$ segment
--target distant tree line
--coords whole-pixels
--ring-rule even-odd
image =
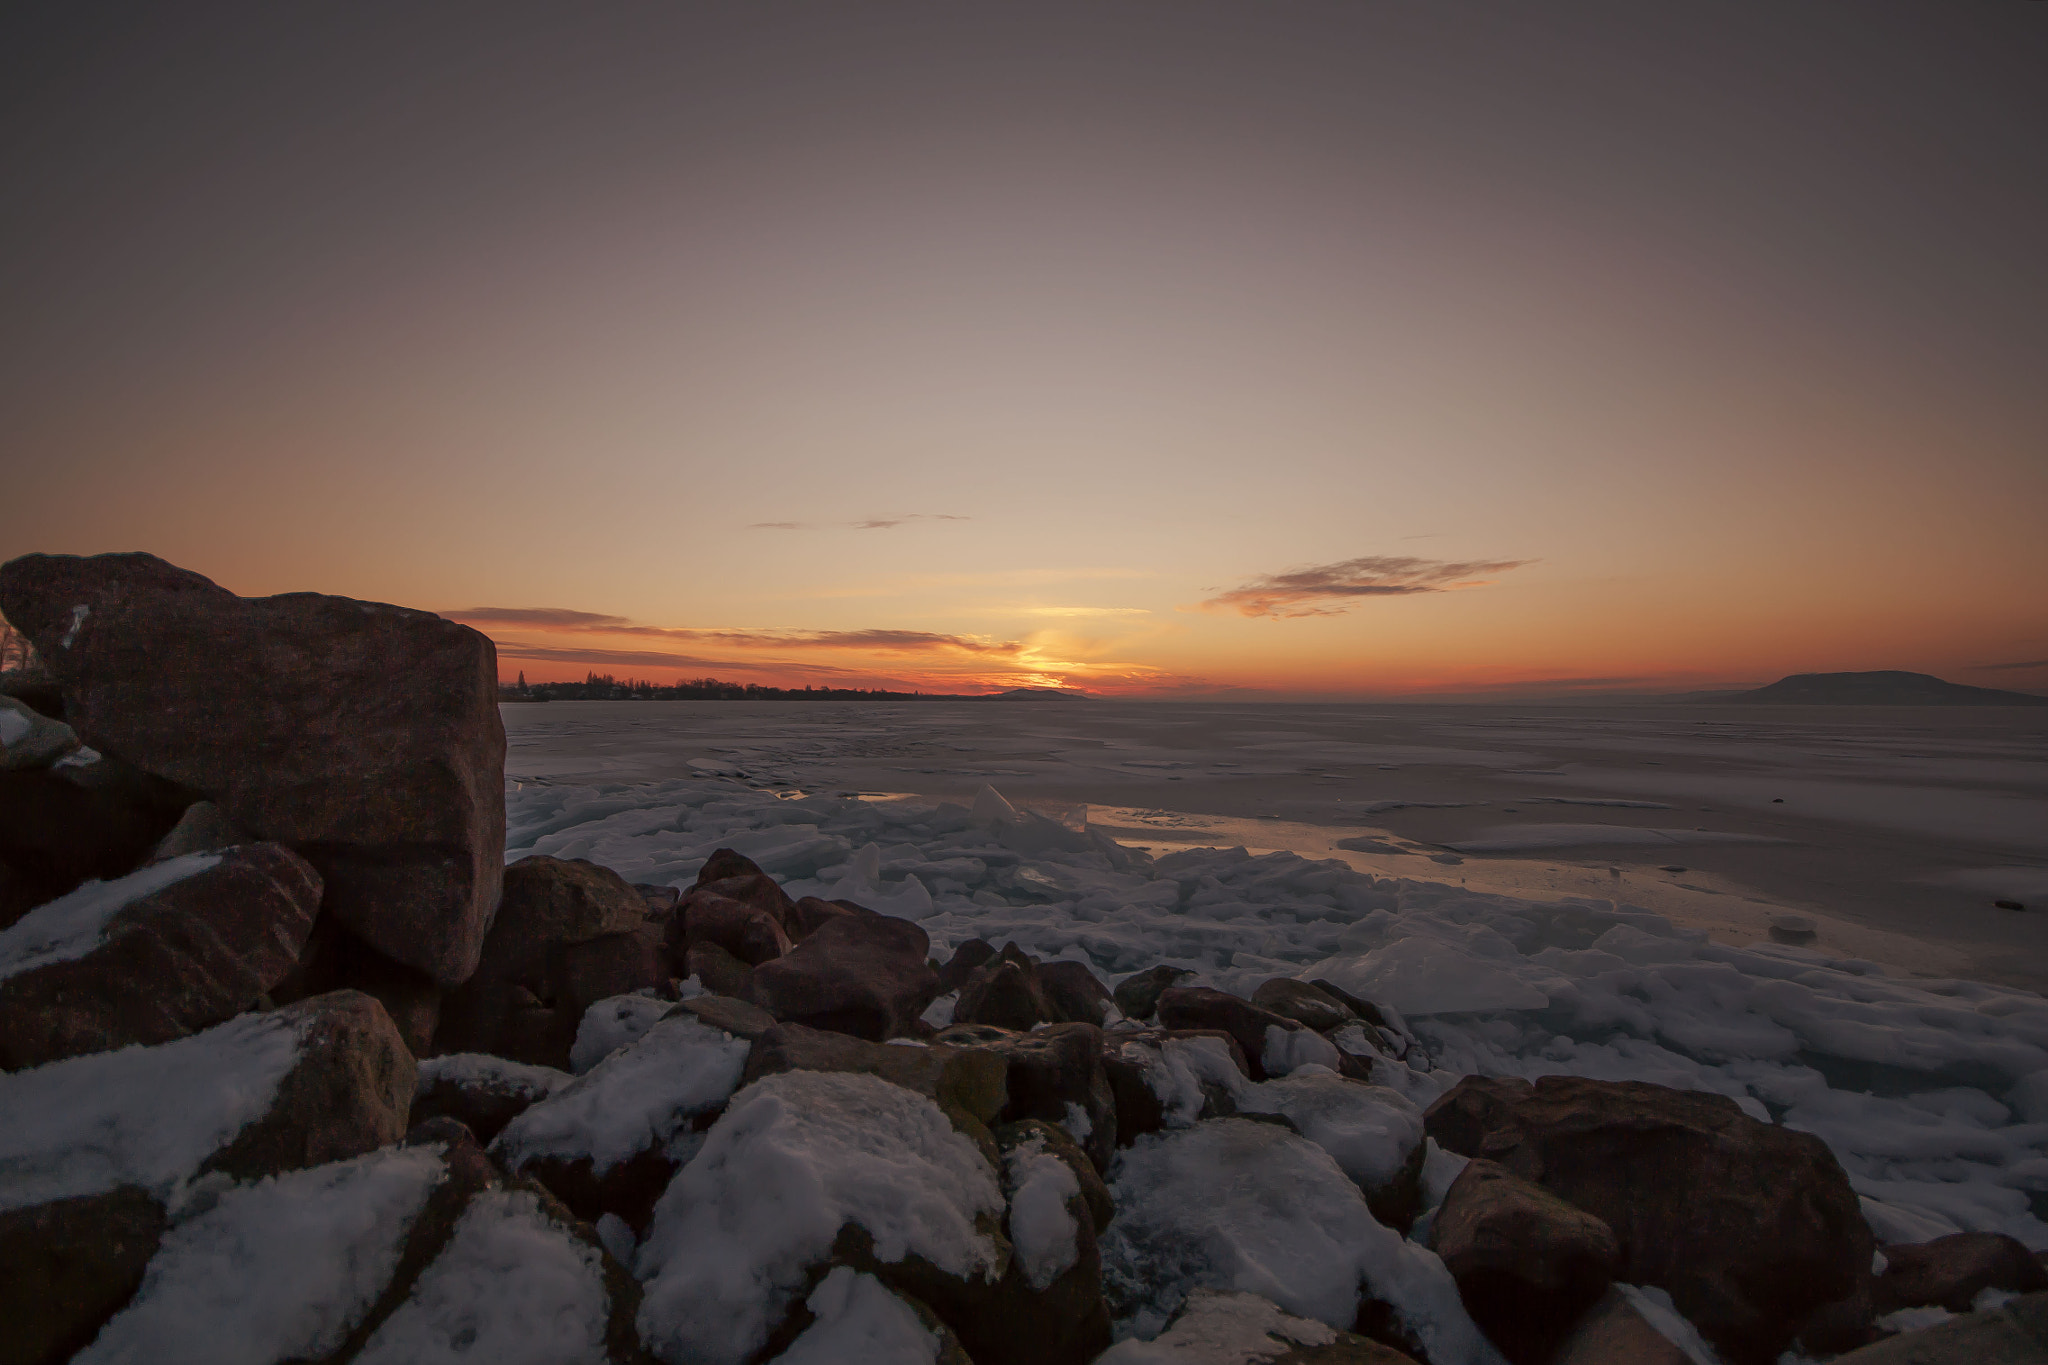
[[[915,700],[951,695],[869,689],[804,687],[784,688],[751,683],[728,682],[708,677],[665,685],[641,679],[622,679],[592,671],[583,682],[557,682],[529,685],[521,671],[516,683],[499,685],[500,700],[515,701],[576,700]]]

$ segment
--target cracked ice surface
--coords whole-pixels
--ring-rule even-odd
[[[921,921],[939,957],[974,936],[1089,965],[1106,983],[1163,961],[1197,971],[1200,983],[1247,995],[1268,976],[1324,977],[1399,1013],[1422,1045],[1383,1081],[1423,1105],[1465,1073],[1634,1079],[1730,1095],[1752,1114],[1817,1134],[1832,1146],[1879,1226],[2005,1231],[2035,1248],[2048,1248],[2048,1167],[2048,1001],[2030,992],[1970,981],[1893,978],[1871,963],[1789,946],[1730,947],[1640,908],[1584,897],[1537,901],[1420,880],[1370,877],[1338,862],[1233,849],[1193,849],[1157,858],[991,800],[977,806],[813,796],[787,800],[728,781],[683,780],[596,786],[530,786],[508,793],[508,861],[532,853],[591,858],[635,881],[688,885],[713,849],[732,846],[783,881],[792,895],[843,896]]]

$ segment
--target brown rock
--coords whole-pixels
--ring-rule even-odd
[[[1585,1313],[1567,1335],[1553,1359],[1554,1365],[1691,1365],[1691,1357],[1652,1327],[1618,1289],[1611,1288]]]
[[[754,966],[787,953],[793,945],[783,923],[768,910],[698,887],[683,897],[680,908],[685,949],[707,943],[717,945],[748,966]]]
[[[777,1025],[777,1021],[767,1012],[742,1000],[712,994],[683,1001],[665,1017],[671,1017],[678,1012],[690,1013],[710,1026],[749,1041],[757,1040]]]
[[[1034,1148],[1061,1162],[1075,1175],[1078,1191],[1066,1199],[1066,1212],[1075,1230],[1074,1263],[1045,1283],[1035,1284],[1021,1258],[1013,1257],[1002,1279],[975,1296],[971,1309],[955,1316],[961,1341],[978,1365],[1087,1365],[1109,1345],[1112,1330],[1101,1286],[1101,1258],[1096,1236],[1111,1212],[1107,1191],[1087,1157],[1057,1125],[1028,1120],[1003,1126],[997,1138],[1003,1159],[997,1164],[1006,1201],[1014,1204],[1019,1188],[1019,1158],[1029,1158],[1020,1148]]]
[[[145,1190],[126,1185],[111,1191],[0,1212],[0,1355],[0,1365],[57,1365],[88,1345],[101,1326],[133,1296],[166,1226],[165,1210]]]
[[[1117,1144],[1128,1147],[1142,1134],[1159,1131],[1164,1127],[1165,1107],[1147,1080],[1144,1058],[1131,1049],[1144,1049],[1156,1055],[1167,1038],[1210,1037],[1224,1044],[1237,1070],[1249,1080],[1249,1068],[1235,1039],[1220,1030],[1191,1030],[1177,1031],[1153,1029],[1136,1032],[1120,1031],[1105,1034],[1102,1061],[1105,1078],[1110,1087],[1117,1113]],[[1234,1116],[1237,1107],[1220,1087],[1204,1086],[1206,1101],[1200,1118]]]
[[[615,872],[584,860],[562,860],[538,855],[525,858],[504,870],[504,896],[473,977],[443,1000],[436,1052],[483,1052],[564,1070],[585,1009],[600,999],[668,982],[658,940],[659,928],[648,927],[643,898]]]
[[[1065,960],[1040,964],[1037,970],[1039,983],[1050,1012],[1051,1021],[1087,1023],[1099,1027],[1104,1024],[1113,1005],[1111,993],[1086,965],[1076,961]]]
[[[1352,995],[1328,980],[1318,978],[1308,983],[1349,1009],[1358,1019],[1375,1028],[1386,1027],[1387,1022],[1381,1010],[1373,1003]]]
[[[379,950],[452,986],[472,972],[496,902],[502,865],[504,736],[496,705],[496,654],[488,637],[428,613],[306,592],[249,600],[147,554],[88,557],[28,555],[0,566],[0,611],[30,638],[63,689],[67,720],[86,743],[213,800],[240,828],[304,852],[326,879],[326,909]]]
[[[15,1070],[66,1057],[139,1043],[159,1043],[187,1035],[237,1014],[290,971],[309,935],[321,893],[320,877],[304,859],[272,843],[228,849],[210,866],[135,899],[111,914],[96,945],[82,954],[26,967],[0,979],[0,1069]],[[33,911],[14,930],[18,936],[42,922]],[[164,873],[147,869],[135,875],[140,882]],[[53,935],[63,927],[52,919]]]
[[[1666,1288],[1679,1308],[1733,1365],[1776,1360],[1804,1321],[1823,1307],[1867,1297],[1873,1243],[1855,1194],[1830,1150],[1816,1137],[1752,1119],[1727,1097],[1649,1085],[1550,1075],[1535,1082],[1470,1076],[1430,1107],[1427,1130],[1447,1150],[1490,1159],[1607,1223],[1619,1243],[1618,1281]]]
[[[1066,1127],[1100,1172],[1107,1169],[1117,1145],[1117,1104],[1102,1065],[1103,1032],[1084,1023],[1067,1022],[986,1045],[1008,1061],[1007,1102],[1000,1117],[1006,1122],[1037,1119]]]
[[[1173,987],[1160,994],[1157,1011],[1160,1024],[1170,1030],[1219,1030],[1230,1034],[1239,1046],[1254,1081],[1267,1079],[1263,1064],[1268,1027],[1277,1027],[1293,1033],[1304,1028],[1299,1022],[1216,989]]]
[[[796,902],[788,917],[789,932],[793,940],[798,942],[807,937],[828,920],[850,916],[874,915],[878,913],[848,901],[840,900],[829,901],[814,897],[805,897]]]
[[[10,927],[37,905],[54,898],[57,893],[38,885],[5,863],[0,861],[0,931]]]
[[[391,1017],[407,1047],[417,1057],[428,1053],[437,1030],[443,992],[430,976],[386,957],[341,926],[333,917],[324,915],[315,921],[311,935],[295,969],[267,992],[273,1003],[285,1004],[337,990],[356,989],[377,999]]]
[[[1579,1317],[1607,1291],[1619,1253],[1614,1234],[1605,1223],[1490,1161],[1474,1159],[1450,1186],[1430,1228],[1430,1243],[1452,1274],[1468,1312],[1514,1365],[1544,1365]]]
[[[848,1072],[875,1075],[931,1098],[951,1115],[966,1115],[986,1130],[1003,1113],[1009,1097],[1006,1085],[1007,1059],[993,1049],[955,1047],[940,1043],[922,1046],[872,1043],[843,1034],[791,1024],[778,1024],[755,1039],[742,1076],[742,1088],[767,1075],[793,1071]]]
[[[1012,1030],[1028,1030],[1051,1019],[1052,1011],[1039,980],[1037,963],[1013,943],[968,976],[952,1012],[955,1023],[985,1024]]]
[[[1962,1232],[1919,1244],[1889,1245],[1882,1249],[1888,1265],[1873,1287],[1876,1311],[1883,1314],[1905,1307],[1937,1305],[1957,1313],[1969,1311],[1974,1297],[1987,1288],[2019,1293],[2048,1291],[2048,1273],[2022,1243],[2006,1235],[1986,1232]]]
[[[704,942],[688,948],[684,960],[685,978],[694,978],[706,989],[719,996],[746,999],[752,978],[752,968],[716,943]]]
[[[1895,1336],[1836,1357],[1833,1365],[2039,1365],[2048,1359],[2048,1293],[2031,1293],[1996,1308],[1969,1313],[1928,1328]]]
[[[404,1133],[417,1079],[417,1064],[379,1003],[357,991],[336,991],[285,1007],[275,1012],[300,1030],[300,1043],[292,1067],[281,1080],[269,1111],[206,1161],[201,1168],[247,1179],[354,1157],[394,1141]]]
[[[147,861],[155,863],[192,853],[212,852],[258,841],[232,823],[217,805],[209,801],[197,801],[184,810],[173,827],[153,849]]]
[[[1188,969],[1177,968],[1161,964],[1125,978],[1116,988],[1112,997],[1119,1010],[1126,1018],[1136,1021],[1148,1020],[1155,1014],[1161,994],[1177,982],[1194,974]]]
[[[1261,984],[1254,992],[1250,1003],[1294,1021],[1319,1032],[1338,1027],[1356,1020],[1358,1016],[1347,1006],[1319,986],[1289,978],[1272,978]]]
[[[755,967],[747,997],[780,1019],[877,1041],[906,1034],[936,996],[937,978],[925,959],[930,940],[923,929],[911,921],[879,915],[837,917],[824,923],[787,954]]]
[[[940,982],[939,993],[946,994],[960,990],[977,970],[998,954],[995,946],[983,939],[975,938],[962,943],[939,971]]]

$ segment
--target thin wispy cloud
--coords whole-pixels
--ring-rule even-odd
[[[881,517],[838,522],[810,522],[782,521],[755,523],[749,525],[748,529],[791,531],[832,530],[837,529],[871,530],[888,529],[918,521],[964,521],[972,519],[966,516],[947,514],[907,514],[893,517]]]
[[[2038,660],[1994,663],[1969,666],[1974,671],[2018,671],[2048,669],[2048,659],[2036,659]]]
[[[1234,612],[1249,617],[1285,618],[1335,615],[1348,611],[1360,599],[1433,593],[1486,585],[1491,576],[1535,562],[1530,560],[1449,562],[1401,556],[1366,556],[1334,563],[1308,567],[1258,578],[1199,603],[1201,610]]]
[[[1057,617],[1110,617],[1150,615],[1149,609],[1128,607],[1070,606],[1037,606],[1024,609],[1030,615]]]
[[[486,625],[521,625],[555,634],[643,637],[752,650],[841,650],[912,655],[946,653],[996,659],[1015,659],[1027,650],[1022,641],[1003,641],[958,634],[886,628],[814,631],[643,626],[616,615],[567,609],[484,607],[446,613],[453,619]],[[661,660],[691,666],[710,662],[691,656],[677,655]],[[561,657],[596,657],[596,652],[570,650]],[[637,662],[657,662],[652,656]],[[634,662],[623,658],[612,662]]]
[[[627,627],[631,625],[630,619],[611,615],[559,608],[522,608],[478,607],[446,612],[450,618],[463,621],[500,625],[523,625],[546,629],[587,630]]]

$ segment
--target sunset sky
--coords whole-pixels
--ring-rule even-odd
[[[1908,667],[1983,686],[2048,689],[2048,5],[1847,3],[897,3],[16,5],[0,13],[0,554],[147,549],[249,595],[312,589],[441,610],[493,635],[508,679],[623,675],[963,690],[1025,683],[1166,696],[1561,696],[1759,683],[1793,671]]]

